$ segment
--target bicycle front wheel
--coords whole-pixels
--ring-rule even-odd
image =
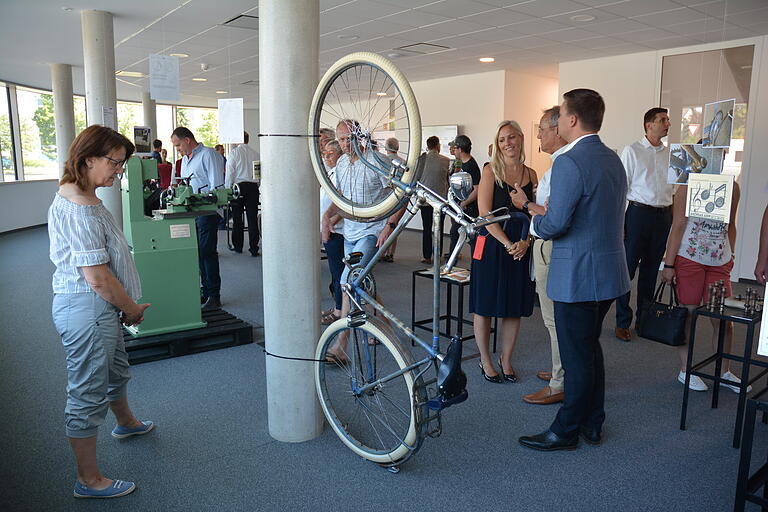
[[[387,59],[374,53],[358,52],[345,56],[331,66],[320,81],[312,101],[309,117],[309,150],[313,167],[320,184],[332,200],[348,217],[362,221],[372,221],[386,217],[401,205],[405,196],[400,188],[382,186],[385,178],[369,167],[374,166],[388,176],[393,157],[405,164],[409,169],[399,179],[406,185],[418,180],[416,165],[421,149],[421,121],[415,97],[405,76]],[[335,132],[340,123],[348,124],[358,148],[341,146],[347,158],[341,157],[333,176],[325,166],[318,141],[321,129],[329,129]],[[387,155],[386,141],[393,138],[397,139],[397,150]],[[345,182],[354,176],[354,187]],[[360,161],[355,167],[349,161]]]
[[[421,379],[409,370],[394,378],[387,378],[412,364],[412,357],[392,335],[387,334],[379,321],[368,319],[361,327],[349,328],[345,317],[328,326],[321,337],[315,354],[318,361],[329,360],[329,349],[340,356],[332,363],[315,363],[316,389],[326,418],[340,439],[353,451],[365,459],[384,465],[395,465],[403,462],[417,451],[423,439],[423,420],[426,413],[426,395]],[[386,379],[370,389],[359,391],[366,385],[381,379]]]

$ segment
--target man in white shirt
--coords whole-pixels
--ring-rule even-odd
[[[185,178],[190,178],[190,185],[193,189],[194,193],[211,191],[224,185],[224,164],[223,157],[211,148],[197,142],[192,132],[187,127],[178,127],[172,133],[171,140],[174,146],[184,155],[182,159],[180,177]],[[217,235],[218,215],[203,215],[195,218],[198,240],[199,261],[201,280],[201,293],[203,301],[202,310],[215,310],[221,306],[220,297],[221,282],[217,249]]]
[[[233,222],[232,243],[234,252],[242,253],[244,241],[243,207],[247,218],[249,237],[249,251],[253,257],[259,256],[259,246],[260,234],[258,224],[259,190],[259,182],[260,176],[254,176],[254,162],[260,160],[259,153],[249,145],[249,133],[244,131],[244,143],[240,144],[231,150],[229,157],[226,162],[226,171],[225,186],[230,189],[235,183],[239,185],[241,197],[231,203]]]
[[[638,272],[636,309],[635,315],[638,319],[642,304],[653,299],[660,264],[664,254],[672,220],[672,206],[673,185],[667,184],[667,172],[669,160],[669,148],[664,145],[661,139],[667,135],[670,125],[667,109],[655,107],[647,111],[644,116],[645,137],[624,148],[621,157],[627,175],[628,189],[627,198],[628,204],[625,216],[625,238],[624,242],[630,279]],[[634,314],[630,305],[630,291],[616,300],[616,336],[619,340],[627,342],[631,340],[630,325]]]
[[[538,371],[536,376],[549,383],[537,392],[523,396],[524,401],[531,404],[547,405],[562,402],[564,397],[564,372],[560,357],[558,341],[555,325],[554,304],[547,294],[547,284],[553,241],[536,237],[532,249],[535,269],[536,287],[544,323],[550,334],[552,361],[552,371]],[[561,154],[567,151],[567,142],[559,135],[558,126],[560,115],[560,106],[555,106],[544,111],[538,127],[538,137],[542,151],[551,155],[552,163]],[[546,204],[549,198],[551,171],[551,167],[540,180],[537,188],[535,203],[522,196],[526,195],[519,187],[515,187],[516,192],[511,199],[516,207],[526,209],[532,214],[543,215],[546,211]],[[535,235],[535,229],[531,233]]]

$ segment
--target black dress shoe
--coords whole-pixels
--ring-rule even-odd
[[[229,247],[230,251],[237,253],[242,253],[242,248],[239,249],[234,247]]]
[[[514,371],[510,374],[505,373],[503,369],[503,366],[501,360],[499,358],[498,363],[501,369],[501,372],[505,381],[510,381],[508,382],[516,383],[518,379]]]
[[[201,311],[210,311],[222,308],[221,307],[221,302],[219,297],[212,296],[208,298],[208,299],[201,307]]]
[[[584,441],[591,445],[597,445],[601,444],[601,432],[591,428],[584,426],[580,426],[579,433]]]
[[[519,443],[524,446],[533,449],[541,451],[572,450],[578,448],[578,435],[573,435],[570,437],[561,437],[550,430],[548,430],[539,434],[531,436],[523,436],[519,438]]]
[[[502,377],[500,375],[490,376],[486,374],[483,366],[481,362],[479,365],[484,379],[487,381],[494,383],[503,383]]]

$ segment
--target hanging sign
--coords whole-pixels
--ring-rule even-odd
[[[179,78],[179,58],[157,54],[149,54],[150,81],[150,96],[152,100],[173,101],[180,101]]]
[[[219,142],[223,144],[226,143],[244,143],[244,127],[243,98],[218,99]]]

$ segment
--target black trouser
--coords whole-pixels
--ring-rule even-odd
[[[423,259],[431,259],[433,250],[432,236],[433,220],[433,209],[431,206],[423,205],[420,210],[423,228],[422,245]],[[442,254],[442,247],[444,214],[441,214],[439,226],[440,240],[439,254]]]
[[[600,432],[605,418],[604,404],[605,388],[605,378],[603,354],[599,341],[603,320],[614,299],[595,302],[582,302],[574,303],[554,302],[554,316],[562,365],[565,372],[565,389],[564,402],[550,428],[553,432],[562,437],[570,437],[578,432],[579,427],[583,426]]]
[[[231,203],[233,220],[232,245],[236,251],[241,252],[243,248],[244,240],[243,209],[244,207],[248,225],[249,239],[249,249],[252,254],[256,254],[259,249],[260,234],[258,224],[259,188],[258,184],[251,182],[239,182],[241,197]]]
[[[630,279],[634,279],[635,274],[638,270],[636,307],[635,316],[638,317],[642,304],[653,299],[660,264],[664,255],[672,220],[672,207],[662,209],[640,206],[630,203],[625,214],[625,234],[624,243]],[[616,311],[616,327],[629,329],[633,316],[633,311],[630,305],[630,291],[624,295],[617,298]]]

